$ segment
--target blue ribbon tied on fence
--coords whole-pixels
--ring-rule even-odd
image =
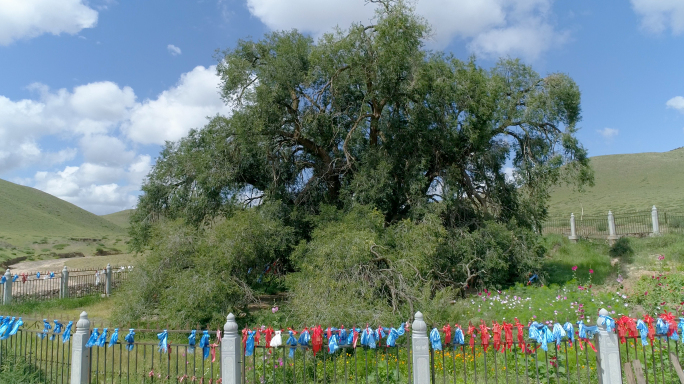
[[[23,319],[20,316],[13,324],[8,334],[8,337],[16,335],[20,327],[24,325]]]
[[[96,341],[96,346],[103,347],[105,346],[108,332],[108,328],[104,328],[102,333],[98,339]]]
[[[648,339],[648,329],[647,325],[640,318],[637,322],[636,328],[638,331],[640,335],[642,343],[643,346],[647,346],[649,344]]]
[[[598,322],[596,323],[601,324],[605,324],[607,332],[612,332],[616,329],[616,324],[615,320],[611,317],[607,315],[599,315]]]
[[[44,339],[52,328],[52,327],[48,321],[46,319],[43,320],[44,324],[43,332],[37,335],[42,339]]]
[[[71,336],[71,330],[73,326],[73,321],[68,321],[70,322],[66,325],[62,338],[62,342],[65,343],[69,341]]]
[[[201,349],[202,347],[203,353],[203,359],[207,359],[209,357],[210,351],[209,335],[207,330],[203,330],[203,334],[199,345]]]
[[[0,284],[5,284],[6,282],[6,277],[3,275],[0,279]]]
[[[298,339],[298,344],[301,346],[308,346],[311,339],[311,336],[308,330],[303,330]]]
[[[328,342],[329,352],[330,354],[334,354],[339,348],[338,341],[338,335],[336,334],[332,334],[329,339]],[[291,348],[291,353],[293,353],[293,351]]]
[[[55,275],[54,272],[50,272],[49,274],[49,278],[52,279],[56,276]]]
[[[188,353],[194,354],[196,343],[196,330],[191,330],[191,332],[188,338]]]
[[[119,329],[117,328],[116,327],[111,337],[110,341],[108,345],[110,348],[114,346],[118,343],[118,333]]]
[[[40,272],[37,272],[36,274],[36,278],[39,279],[40,279]]]
[[[8,329],[9,329],[10,320],[10,316],[8,316],[4,318],[0,317],[2,320],[0,323],[0,340],[6,334]]]
[[[430,333],[429,337],[431,344],[433,350],[442,350],[441,336],[437,328],[433,328],[431,332]]]
[[[547,325],[534,322],[529,326],[529,337],[537,342],[541,347],[544,351],[548,351],[548,343],[554,342],[554,336],[550,329],[549,329]]]
[[[453,339],[454,349],[456,349],[458,345],[464,345],[465,343],[464,334],[461,328],[457,326],[454,332]]]
[[[682,342],[684,342],[684,318],[679,318],[679,322],[677,326],[677,327],[680,333],[681,331],[683,335],[682,339]],[[677,334],[677,332],[674,333]]]
[[[361,339],[360,341],[361,345],[363,345],[367,346],[372,349],[376,349],[376,340],[374,336],[374,333],[368,326],[363,332],[361,335]]]
[[[52,322],[54,322],[54,329],[52,334],[50,337],[50,341],[54,340],[57,335],[62,332],[62,330],[63,324],[58,320],[56,319]]]
[[[17,275],[16,273],[13,277],[12,282],[15,282],[19,277],[18,273]]]
[[[247,335],[247,339],[245,343],[245,354],[246,356],[250,356],[254,353],[255,345],[255,339],[256,331],[248,331]]]
[[[99,333],[98,328],[94,328],[86,344],[86,348],[90,348],[97,344],[96,343],[99,337]]]
[[[168,332],[169,331],[165,330],[164,331],[156,335],[159,340],[158,347],[160,353],[161,352],[168,353]]]
[[[571,344],[571,346],[574,342],[574,327],[572,323],[568,322],[566,322],[563,326],[564,329],[566,333],[566,335]]]
[[[579,330],[578,335],[580,339],[588,339],[593,338],[594,334],[598,333],[598,327],[596,326],[586,326],[582,320],[578,321]]]
[[[295,350],[296,352],[297,341],[292,330],[288,330],[289,336],[286,342],[286,344],[290,346],[289,355],[290,358],[294,358]]]
[[[134,348],[135,339],[134,341],[135,333],[134,329],[129,329],[129,333],[126,335],[124,339],[126,342],[127,343],[126,348],[128,351],[132,351]]]
[[[391,328],[386,342],[387,346],[391,347],[395,347],[396,345],[396,340],[397,340],[399,336],[401,336],[405,334],[405,323],[402,323],[397,330],[397,328]]]
[[[342,343],[346,343],[348,344],[350,343],[347,343],[348,337],[347,331],[345,328],[341,328],[340,330],[339,328],[339,341]]]
[[[566,332],[563,327],[560,323],[555,323],[553,327],[553,329],[552,334],[556,344],[556,347],[559,348],[563,337],[566,337]]]
[[[17,321],[15,317],[12,317],[11,320],[7,317],[8,322],[4,331],[0,332],[0,340],[4,340],[15,334],[16,334],[16,330],[14,334],[11,333],[11,332],[15,325]],[[23,320],[22,323],[23,325]]]

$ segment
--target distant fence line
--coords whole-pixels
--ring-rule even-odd
[[[571,240],[575,241],[580,238],[605,238],[612,242],[623,236],[632,236],[639,237],[669,233],[684,233],[684,213],[660,211],[654,206],[651,211],[621,212],[623,213],[609,211],[606,216],[587,215],[577,216],[573,214],[566,218],[552,218],[545,221],[542,226],[542,234],[558,234],[566,236]]]
[[[109,265],[103,269],[69,269],[65,266],[59,274],[51,271],[16,274],[12,274],[11,270],[7,269],[0,282],[0,295],[3,306],[15,302],[22,302],[32,300],[46,300],[73,297],[81,297],[99,293],[107,296],[123,282],[127,280],[132,267],[123,267],[113,268]]]

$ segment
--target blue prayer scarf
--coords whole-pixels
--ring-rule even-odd
[[[188,338],[188,342],[189,346],[188,349],[188,353],[189,353],[193,354],[195,350],[196,340],[196,330],[191,330],[191,332]]]
[[[399,336],[401,336],[405,334],[405,323],[402,323],[399,327],[398,329],[392,327],[387,338],[387,346],[392,347],[394,347]]]
[[[108,328],[104,328],[102,333],[98,339],[96,341],[95,345],[100,347],[104,347],[105,346],[108,332]]]
[[[48,321],[46,320],[48,319],[44,319],[44,327],[43,332],[37,335],[42,339],[44,339],[49,332],[52,328],[52,327]]]
[[[62,338],[62,342],[65,343],[69,341],[71,336],[71,330],[73,325],[73,321],[69,321],[64,331]]]
[[[50,337],[50,339],[51,341],[55,339],[56,335],[57,335],[60,333],[61,333],[63,325],[62,324],[59,320],[55,319],[54,322],[54,328],[53,333]]]
[[[97,344],[96,343],[99,337],[99,335],[98,328],[94,328],[86,344],[86,348],[90,348]]]
[[[255,339],[256,331],[248,331],[247,335],[248,335],[246,342],[245,349],[245,354],[246,356],[250,356],[254,353],[255,347]]]
[[[210,351],[209,339],[209,335],[207,330],[205,330],[200,341],[200,345],[199,345],[203,350],[203,358],[206,359],[209,357]]]
[[[287,345],[290,345],[289,356],[290,358],[294,358],[295,353],[297,344],[297,341],[294,336],[294,332],[288,329],[289,337],[286,342]]]
[[[431,332],[430,333],[429,337],[431,344],[433,350],[442,350],[441,336],[437,328],[433,328]]]
[[[168,353],[168,334],[167,330],[164,330],[164,331],[156,335],[159,340],[158,348],[160,353],[161,352]]]
[[[308,330],[303,330],[298,339],[298,344],[301,346],[308,346],[311,339],[311,338],[310,334]]]
[[[134,348],[135,343],[134,345],[135,339],[134,341],[135,334],[134,329],[129,329],[129,333],[125,336],[124,340],[127,342],[126,348],[128,351],[132,351]]]
[[[649,344],[648,339],[648,327],[640,318],[637,322],[636,328],[639,332],[643,346],[647,346]]]
[[[108,345],[110,348],[114,346],[118,343],[118,333],[119,329],[117,328],[116,327],[111,337],[110,341]]]

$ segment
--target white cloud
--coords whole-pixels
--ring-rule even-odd
[[[455,38],[467,40],[470,51],[487,56],[518,55],[534,60],[542,53],[565,41],[567,34],[556,30],[552,24],[551,0],[421,0],[416,3],[416,12],[426,18],[433,28],[434,35],[431,44],[441,49]],[[247,0],[248,10],[270,28],[276,30],[296,28],[300,30],[319,34],[329,31],[337,25],[345,27],[354,22],[369,23],[374,16],[374,7],[363,0],[293,0],[286,2],[278,0]]]
[[[170,45],[167,45],[167,49],[172,56],[176,56],[181,54],[182,53],[180,48],[172,44],[168,44]]]
[[[618,129],[610,128],[606,128],[597,131],[600,135],[604,137],[607,141],[611,140],[618,135],[619,131]]]
[[[684,112],[684,97],[680,96],[677,96],[670,99],[666,102],[666,107],[671,108],[679,110],[680,112]]]
[[[136,105],[132,110],[130,120],[123,125],[122,129],[130,140],[143,144],[162,144],[168,140],[175,141],[185,136],[193,128],[200,128],[206,124],[206,118],[217,114],[230,115],[230,108],[223,103],[218,94],[219,78],[216,74],[215,66],[207,67],[198,66],[188,73],[184,73],[176,86],[163,92],[155,99],[145,101]]]
[[[56,35],[64,33],[75,34],[85,28],[90,28],[96,25],[98,17],[98,13],[81,0],[3,0],[0,9],[0,45],[7,45],[19,39],[31,38],[48,33]]]
[[[635,12],[642,17],[641,22],[641,27],[648,31],[656,33],[660,33],[670,28],[673,34],[681,34],[684,30],[684,1],[678,0],[631,0],[632,5]]]
[[[152,167],[153,157],[148,154],[137,153],[138,144],[163,144],[165,140],[177,140],[186,135],[190,129],[203,127],[207,117],[218,113],[229,115],[231,110],[221,100],[218,93],[219,78],[214,67],[199,67],[181,75],[176,85],[162,92],[155,98],[137,102],[135,93],[131,87],[122,87],[112,82],[95,82],[68,89],[52,90],[44,84],[33,84],[28,87],[35,93],[35,98],[14,101],[0,95],[0,176],[16,169],[36,168],[42,169],[31,177],[13,177],[23,184],[35,187],[97,213],[109,213],[134,206],[142,183]],[[42,144],[47,142],[53,150],[46,150]],[[80,153],[79,163],[72,163]]]

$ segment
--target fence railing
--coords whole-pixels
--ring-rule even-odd
[[[100,270],[96,269],[81,269],[69,270],[65,266],[59,274],[51,271],[14,274],[8,269],[3,277],[3,281],[0,285],[0,294],[3,304],[14,302],[21,302],[29,300],[46,300],[69,297],[81,297],[99,293],[109,295],[112,290],[127,280],[132,267],[123,267],[113,268],[109,265],[105,268]]]
[[[522,328],[495,331],[482,327],[476,332],[468,332],[468,339],[447,336],[444,331],[444,344],[436,327],[429,333],[420,311],[406,334],[390,343],[387,336],[379,336],[376,344],[360,341],[357,334],[339,339],[318,333],[318,341],[293,342],[286,336],[277,343],[256,339],[248,330],[241,335],[234,317],[230,314],[223,331],[193,330],[170,331],[147,329],[116,329],[117,337],[112,335],[115,330],[94,328],[84,312],[74,326],[57,333],[49,329],[47,320],[26,319],[24,327],[8,337],[2,327],[8,322],[0,322],[0,362],[4,370],[11,362],[21,362],[32,383],[86,384],[91,383],[217,383],[228,384],[362,383],[455,384],[460,383],[553,384],[585,383],[620,384],[674,384],[684,382],[684,375],[679,362],[683,353],[678,328],[668,336],[657,334],[651,324],[648,339],[642,334],[617,334],[607,327],[608,321],[590,331],[586,328],[562,337],[557,335],[542,342],[523,333]],[[606,311],[602,310],[602,318],[607,319]],[[677,328],[673,319],[670,329]]]
[[[607,216],[592,216],[586,215],[576,216],[572,214],[566,218],[549,218],[542,224],[542,234],[558,234],[566,236],[573,240],[580,238],[606,238],[610,240],[614,240],[622,236],[643,236],[673,233],[684,233],[684,213],[658,211],[654,205],[651,211],[619,212],[614,213],[610,210]]]

